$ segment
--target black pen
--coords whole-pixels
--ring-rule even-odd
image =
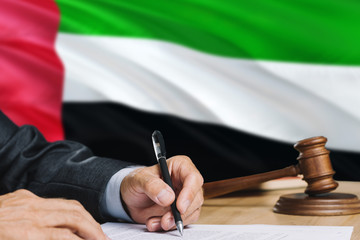
[[[166,161],[166,153],[164,140],[162,135],[160,131],[156,130],[155,130],[152,135],[152,142],[153,144],[156,157],[159,164],[160,165],[161,173],[165,182],[173,189],[172,183],[168,168]],[[183,223],[179,212],[177,208],[176,207],[176,197],[174,201],[171,205],[172,212],[174,216],[175,223],[179,232],[180,232],[181,236],[183,236]]]

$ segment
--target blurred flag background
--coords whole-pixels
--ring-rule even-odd
[[[16,1],[6,0],[0,10],[0,69],[0,109],[18,124],[32,124],[37,126],[49,141],[67,139],[79,141],[87,145],[98,155],[123,159],[143,164],[154,164],[155,159],[151,143],[151,132],[156,129],[163,131],[169,155],[185,154],[191,157],[207,181],[250,174],[277,169],[295,163],[298,153],[291,148],[295,142],[308,137],[322,135],[327,137],[337,178],[359,181],[360,161],[360,4],[356,1],[316,0],[295,1],[277,0],[258,1],[206,0],[156,1],[140,0],[126,1],[104,0],[60,0]]]

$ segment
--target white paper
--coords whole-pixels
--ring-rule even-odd
[[[353,229],[353,226],[300,226],[278,225],[193,225],[187,226],[184,230],[183,239],[177,230],[166,232],[148,232],[145,225],[121,223],[105,223],[101,227],[107,235],[113,240],[144,240],[148,239],[155,240],[229,240],[302,240],[320,240],[324,239],[329,240],[350,240]]]

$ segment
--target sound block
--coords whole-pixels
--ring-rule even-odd
[[[313,216],[332,216],[345,215],[356,214],[360,213],[360,201],[356,195],[343,193],[330,193],[313,196],[310,196],[304,193],[298,193],[294,194],[289,194],[281,196],[272,210],[277,213],[294,215]]]

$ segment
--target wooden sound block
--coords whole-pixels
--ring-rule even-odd
[[[298,193],[294,194],[289,194],[281,196],[272,210],[277,213],[294,215],[315,216],[328,216],[345,215],[356,214],[360,213],[360,201],[356,195],[343,193],[331,193],[323,194],[315,196],[310,196],[304,193]]]

